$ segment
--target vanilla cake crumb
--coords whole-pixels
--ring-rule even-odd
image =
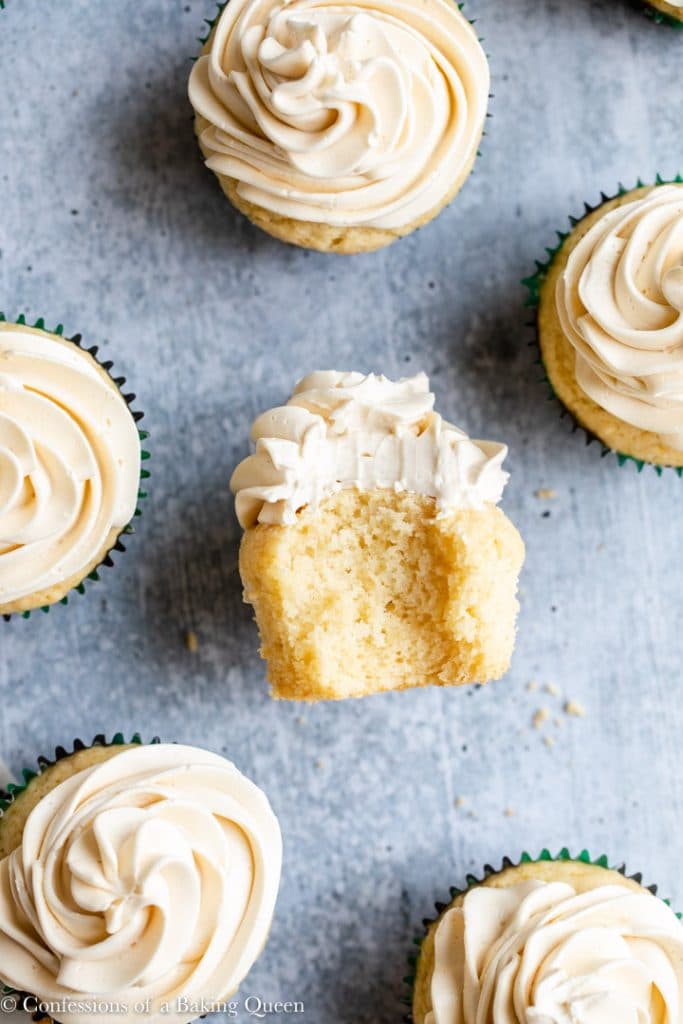
[[[528,683],[526,688],[528,692],[535,692],[538,688],[538,681],[532,680]]]
[[[196,653],[199,648],[199,641],[196,632],[190,630],[185,633],[185,644],[187,649],[192,653]]]
[[[540,707],[535,713],[532,720],[533,727],[539,730],[544,723],[550,716],[549,710],[545,707]]]
[[[554,489],[546,488],[542,488],[535,491],[535,495],[538,499],[545,500],[552,500],[557,497],[557,493]]]
[[[546,683],[544,687],[544,691],[548,694],[554,697],[559,698],[561,694],[559,687],[553,683]]]
[[[578,702],[573,700],[568,700],[563,707],[566,714],[576,717],[585,717],[586,711],[584,707]]]
[[[544,735],[543,740],[544,744],[549,748],[554,747],[555,743],[554,739],[548,735]]]

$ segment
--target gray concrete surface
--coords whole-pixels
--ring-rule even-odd
[[[244,986],[243,995],[304,1001],[309,1024],[388,1024],[399,1019],[405,954],[431,902],[484,863],[544,846],[588,848],[641,869],[683,908],[680,825],[683,802],[681,770],[681,517],[683,480],[618,465],[573,435],[546,397],[529,349],[520,280],[569,214],[618,183],[680,171],[682,34],[652,24],[622,0],[470,0],[493,63],[495,102],[482,157],[458,201],[427,229],[374,256],[334,259],[291,249],[265,237],[233,212],[197,156],[185,94],[186,79],[208,2],[162,0],[9,0],[0,14],[0,308],[56,320],[101,345],[140,396],[153,454],[150,498],[129,551],[88,595],[48,614],[0,625],[0,756],[16,771],[58,743],[120,729],[200,744],[227,754],[267,790],[283,824],[287,855],[271,942]],[[317,708],[270,701],[249,610],[242,605],[236,560],[239,535],[226,486],[232,467],[247,450],[247,429],[256,412],[285,398],[295,377],[328,366],[401,374],[423,369],[431,375],[441,411],[475,435],[508,441],[511,479],[503,505],[528,542],[518,646],[510,676],[489,688],[412,692]],[[585,719],[562,713],[566,697],[585,705]],[[530,724],[540,707],[553,711],[541,730]],[[197,631],[199,650],[186,650],[185,631]],[[541,487],[557,491],[553,501],[534,496]],[[543,691],[546,682],[558,686],[562,699]]]

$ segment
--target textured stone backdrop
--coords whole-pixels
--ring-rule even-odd
[[[0,14],[0,309],[49,318],[101,345],[140,397],[153,454],[150,498],[126,556],[69,607],[0,625],[0,756],[16,771],[55,744],[119,729],[204,745],[228,755],[267,790],[283,825],[287,854],[272,939],[242,992],[304,1001],[309,1024],[390,1024],[398,1019],[405,956],[422,917],[465,873],[525,848],[584,846],[644,870],[683,909],[680,867],[681,775],[681,519],[683,480],[618,465],[572,435],[539,381],[528,342],[520,281],[573,212],[618,183],[681,171],[681,34],[652,24],[623,0],[470,0],[491,57],[495,98],[482,156],[458,201],[431,226],[377,255],[349,258],[312,255],[271,241],[233,213],[197,154],[184,87],[208,3],[165,0],[9,0]],[[528,542],[519,637],[513,668],[507,680],[481,690],[419,691],[315,708],[270,701],[249,610],[242,605],[236,562],[239,535],[226,485],[233,466],[246,452],[249,423],[257,412],[284,399],[296,376],[329,366],[403,374],[423,369],[430,374],[441,411],[476,436],[508,441],[511,479],[503,505]],[[585,719],[562,713],[566,698],[585,706]],[[530,721],[542,706],[553,712],[539,730]],[[183,638],[196,631],[200,648],[190,653]],[[537,489],[553,489],[555,499],[538,499]]]

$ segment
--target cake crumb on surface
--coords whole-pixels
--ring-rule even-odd
[[[532,680],[528,683],[526,688],[528,692],[535,692],[538,688],[538,681]]]
[[[554,489],[548,488],[540,488],[535,491],[535,495],[538,499],[545,500],[551,500],[557,498],[557,493]]]
[[[199,643],[197,633],[189,629],[185,634],[185,645],[189,652],[196,653],[199,648]]]
[[[560,689],[555,683],[550,682],[545,684],[544,691],[548,694],[557,698],[561,695]]]
[[[460,808],[464,807],[467,799],[463,796],[458,796],[454,802],[456,808]]]
[[[504,811],[504,816],[509,818],[513,817],[515,813],[513,809],[510,807],[506,807]]]
[[[576,717],[586,717],[586,710],[583,705],[576,701],[572,700],[568,700],[563,707],[566,714]]]
[[[532,720],[533,727],[536,729],[540,729],[544,722],[550,717],[550,713],[548,709],[544,707],[540,707],[535,713]]]
[[[552,737],[548,735],[544,735],[543,740],[544,744],[549,748],[554,747],[555,741]]]

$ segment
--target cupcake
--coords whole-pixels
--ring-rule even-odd
[[[128,408],[135,395],[121,395],[124,378],[112,379],[108,372],[112,363],[99,364],[95,358],[97,350],[80,348],[80,335],[68,340],[61,336],[61,326],[53,333],[45,331],[42,319],[32,328],[23,323],[7,323],[0,313],[0,569],[0,614],[25,613],[64,600],[71,589],[81,587],[101,563],[110,564],[111,549],[124,550],[119,539],[136,513],[143,458],[137,422],[143,415]]]
[[[652,14],[655,20],[677,27],[683,26],[683,0],[646,0],[649,10]]]
[[[507,450],[503,444],[473,440],[433,411],[434,397],[424,374],[394,382],[382,376],[329,372],[315,372],[298,383],[288,404],[260,415],[251,429],[257,450],[237,467],[231,481],[238,519],[244,530],[239,556],[245,601],[253,605],[274,697],[304,700],[337,699],[424,685],[451,685],[497,679],[508,669],[515,637],[517,579],[525,549],[514,526],[497,506],[509,475],[501,469]]]
[[[683,467],[683,178],[673,183],[637,188],[606,200],[573,224],[573,228],[534,278],[527,281],[538,304],[538,329],[541,357],[553,391],[587,434],[600,440],[605,448],[645,464]]]
[[[533,862],[526,855],[517,867],[508,862],[499,873],[488,869],[482,882],[471,879],[465,892],[454,891],[452,900],[427,927],[418,956],[412,994],[413,1024],[516,1024],[568,1024],[574,1022],[585,1024],[662,1024],[679,1020],[683,998],[683,925],[666,903],[640,884],[640,876],[627,877],[624,870],[609,870],[606,857],[592,863],[586,853],[574,861],[564,849],[556,861],[545,850],[540,861]]]
[[[166,1020],[188,1022],[222,1004],[237,988],[264,947],[273,915],[281,869],[281,838],[278,824],[264,794],[223,757],[194,747],[169,744],[140,745],[139,736],[127,745],[119,735],[109,745],[99,736],[91,748],[77,742],[73,754],[59,749],[56,762],[41,761],[39,774],[26,773],[27,785],[15,789],[4,802],[0,826],[0,983],[25,996],[21,1004],[32,1011],[38,1008],[63,1024],[106,1024],[115,1013],[117,1020],[158,1024]]]
[[[398,0],[342,1],[333,6],[317,0],[230,0],[213,25],[189,80],[189,95],[195,114],[195,128],[208,168],[214,172],[229,200],[257,226],[285,242],[326,252],[358,253],[376,250],[430,221],[456,195],[472,168],[483,131],[489,91],[488,63],[474,30],[453,0],[424,0],[419,4],[401,4]]]

